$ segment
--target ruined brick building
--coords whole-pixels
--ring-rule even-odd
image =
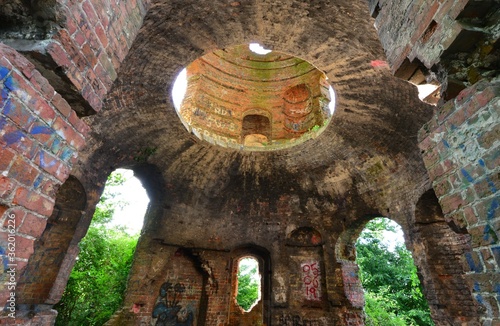
[[[500,5],[497,0],[129,0],[1,0],[0,5],[0,195],[2,267],[0,301],[6,308],[0,318],[3,325],[15,322],[8,315],[13,295],[7,284],[15,277],[16,324],[51,325],[56,313],[51,308],[60,299],[78,252],[78,242],[85,234],[108,175],[118,167],[133,169],[151,198],[129,278],[124,306],[109,322],[113,325],[155,325],[153,310],[168,282],[184,285],[179,304],[191,325],[362,325],[364,299],[357,273],[354,243],[365,223],[375,216],[387,216],[402,225],[407,247],[412,251],[436,325],[500,325],[500,219],[499,197]],[[249,313],[243,313],[234,303],[236,261],[245,256],[256,257],[263,280],[261,302]],[[188,71],[188,93],[179,111],[174,108],[171,92],[176,75],[193,61]],[[416,85],[431,83],[440,87],[423,102],[419,100]],[[274,51],[268,54],[253,54],[246,45],[255,41]],[[318,280],[312,291],[305,280],[312,265]],[[333,98],[329,86],[335,91],[335,114],[327,109]],[[16,255],[9,256],[13,242]]]

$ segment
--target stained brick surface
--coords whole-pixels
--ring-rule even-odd
[[[363,297],[356,271],[354,243],[363,225],[374,216],[389,216],[401,224],[420,271],[436,324],[498,324],[499,263],[498,143],[499,97],[496,34],[483,32],[496,26],[489,13],[499,6],[493,1],[442,0],[365,1],[153,1],[59,1],[53,2],[16,2],[27,21],[13,34],[22,39],[33,22],[33,11],[48,3],[43,18],[53,30],[33,34],[43,49],[25,51],[26,57],[0,43],[0,219],[0,246],[7,249],[11,222],[19,248],[17,259],[20,310],[16,324],[50,325],[56,317],[50,307],[59,300],[78,252],[77,243],[84,236],[108,174],[117,167],[132,167],[146,186],[152,201],[132,267],[123,308],[109,322],[113,325],[137,325],[155,323],[160,313],[154,310],[170,290],[180,297],[176,323],[215,325],[259,324],[284,325],[363,325]],[[337,111],[323,133],[297,146],[268,153],[254,153],[219,147],[192,136],[178,119],[170,95],[174,78],[182,68],[207,53],[244,44],[255,40],[274,50],[306,60],[325,73],[336,93]],[[234,262],[241,247],[267,252],[262,312],[244,315],[234,309]],[[422,83],[427,78],[436,78],[442,86],[440,104],[434,108],[419,102],[415,87],[392,76],[388,66],[398,76]],[[304,267],[315,265],[319,276],[312,292]],[[419,206],[421,196],[433,185],[435,204]],[[215,92],[239,87],[233,79]],[[4,5],[0,10],[0,18],[12,18]],[[5,304],[11,295],[2,288],[0,299]],[[301,242],[292,236],[307,229]],[[56,62],[48,72],[43,60]],[[77,94],[91,110],[81,109]],[[3,312],[0,323],[12,322]],[[369,8],[378,16],[374,21],[369,18]],[[213,112],[223,112],[215,100]]]

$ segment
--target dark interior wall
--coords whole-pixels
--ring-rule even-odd
[[[468,15],[469,1],[432,1],[424,6],[416,0],[403,7],[389,1],[366,5],[363,1],[314,2],[302,3],[259,0],[244,2],[155,1],[151,6],[130,2],[111,3],[94,1],[59,3],[65,18],[43,52],[22,46],[18,49],[35,62],[36,68],[11,48],[2,45],[1,146],[2,185],[0,189],[4,225],[10,213],[19,213],[17,240],[28,242],[19,253],[19,268],[28,265],[35,239],[40,238],[57,198],[56,191],[72,171],[86,190],[88,201],[85,218],[78,223],[73,240],[84,235],[108,172],[118,167],[136,167],[150,195],[154,195],[134,262],[124,309],[112,319],[116,324],[150,322],[161,315],[162,285],[168,283],[185,285],[183,313],[177,322],[204,321],[206,325],[225,323],[231,302],[232,252],[243,245],[265,247],[271,260],[268,310],[272,324],[361,325],[362,301],[353,263],[340,257],[335,248],[345,232],[357,229],[367,215],[379,214],[392,217],[411,231],[415,223],[409,209],[433,183],[447,224],[460,232],[467,228],[472,240],[472,251],[428,253],[424,284],[428,284],[428,297],[436,296],[436,305],[442,305],[442,292],[432,262],[450,254],[471,268],[462,275],[457,266],[454,273],[467,280],[467,290],[461,282],[458,288],[475,298],[485,309],[461,311],[437,306],[435,316],[455,315],[456,319],[498,321],[495,292],[498,267],[498,193],[497,170],[498,88],[493,74],[479,74],[485,81],[466,89],[455,101],[436,110],[420,102],[414,87],[393,77],[384,60],[386,51],[390,67],[402,78],[399,67],[413,62],[398,44],[418,44],[430,25],[425,46],[413,46],[421,72],[431,76],[449,68],[449,62],[435,71],[425,64],[441,57],[430,50],[449,43],[455,24],[444,24],[454,10]],[[201,141],[188,134],[176,116],[169,93],[177,71],[207,51],[257,40],[269,47],[305,58],[326,73],[337,94],[337,110],[328,128],[318,137],[286,150],[258,153],[224,149]],[[304,264],[317,262],[319,266],[321,300],[317,302],[304,292]],[[303,227],[320,233],[322,242],[312,245],[290,243],[288,238]],[[449,143],[457,136],[464,137],[467,130],[477,133],[480,151],[462,151],[460,144]],[[435,243],[422,225],[418,243],[447,247],[448,243]],[[369,18],[370,7],[378,14],[376,22],[383,48]],[[435,114],[420,134],[420,145],[424,153],[423,163],[417,143],[417,130]],[[490,48],[481,48],[488,59],[498,48],[493,41]],[[59,67],[59,80],[53,76],[40,77],[54,67]],[[53,317],[40,312],[36,317],[49,324]],[[410,12],[410,21],[400,25],[399,19]],[[65,93],[56,83],[68,85],[73,92]],[[99,37],[99,28],[104,27],[106,38]],[[37,152],[42,149],[48,153],[43,160]],[[8,224],[1,232],[7,242]],[[478,162],[469,167],[462,158]],[[449,148],[439,137],[444,131]],[[8,100],[20,103],[12,110]],[[80,96],[84,102],[75,101],[71,94]],[[410,78],[418,69],[410,65]],[[461,82],[467,88],[473,79]],[[460,48],[457,53],[475,51]],[[27,8],[20,16],[31,15]]]

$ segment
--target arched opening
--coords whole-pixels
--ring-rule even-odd
[[[423,291],[411,253],[405,246],[402,228],[395,222],[387,218],[378,217],[371,220],[365,225],[356,242],[356,262],[359,267],[359,277],[364,290],[366,325],[434,325],[430,315],[429,306],[424,296]]]
[[[86,234],[78,244],[79,251],[60,302],[53,307],[58,311],[56,325],[81,324],[104,324],[122,304],[127,280],[149,199],[139,180],[134,177],[132,171],[119,169],[109,175],[99,202],[96,207],[92,220]]]
[[[242,134],[243,142],[245,146],[263,146],[267,144],[271,139],[271,123],[268,117],[261,115],[255,114],[251,114],[243,117],[242,128]]]
[[[447,223],[433,189],[431,189],[422,195],[416,205],[414,230],[412,232],[413,252],[416,263],[421,273],[425,292],[430,307],[433,320],[438,324],[445,324],[478,323],[478,306],[472,295],[466,278],[473,275],[466,275],[464,268],[464,262],[474,272],[478,260],[474,259],[471,249],[469,234],[452,223]]]
[[[252,246],[239,248],[233,251],[231,255],[232,268],[231,272],[232,286],[232,300],[230,300],[230,313],[229,326],[264,325],[270,325],[270,272],[271,268],[269,252],[263,248]],[[241,289],[254,291],[252,295],[246,295],[249,299],[244,308],[240,302],[239,298]],[[239,271],[252,271],[256,271],[248,274]],[[257,283],[257,291],[251,287]],[[248,282],[250,286],[241,283]],[[249,276],[241,275],[245,274]]]
[[[235,298],[237,303],[245,312],[249,312],[257,304],[261,297],[261,276],[259,273],[259,265],[258,260],[251,256],[243,257],[238,261],[237,282],[237,294]]]
[[[197,137],[212,144],[240,150],[261,151],[276,150],[291,147],[315,137],[322,133],[330,123],[334,110],[335,95],[326,74],[309,62],[294,56],[280,52],[267,50],[255,44],[233,46],[208,53],[192,62],[178,74],[172,88],[172,98],[174,106],[181,121],[188,131]]]
[[[85,189],[75,176],[70,176],[57,192],[53,214],[48,219],[45,229],[40,238],[35,241],[34,252],[19,280],[17,290],[19,294],[17,302],[21,310],[39,310],[45,307],[35,307],[35,305],[45,304],[47,308],[59,301],[66,285],[65,281],[57,282],[55,280],[67,280],[72,262],[78,253],[78,247],[72,241],[78,224],[83,216],[87,201]]]

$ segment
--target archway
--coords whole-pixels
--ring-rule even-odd
[[[429,303],[433,319],[437,325],[445,325],[461,323],[478,323],[478,305],[471,295],[466,278],[463,261],[471,250],[470,243],[470,235],[462,229],[458,229],[454,224],[447,224],[438,201],[433,189],[430,189],[421,196],[415,207],[415,219],[411,239],[415,261],[421,273],[425,294]]]

